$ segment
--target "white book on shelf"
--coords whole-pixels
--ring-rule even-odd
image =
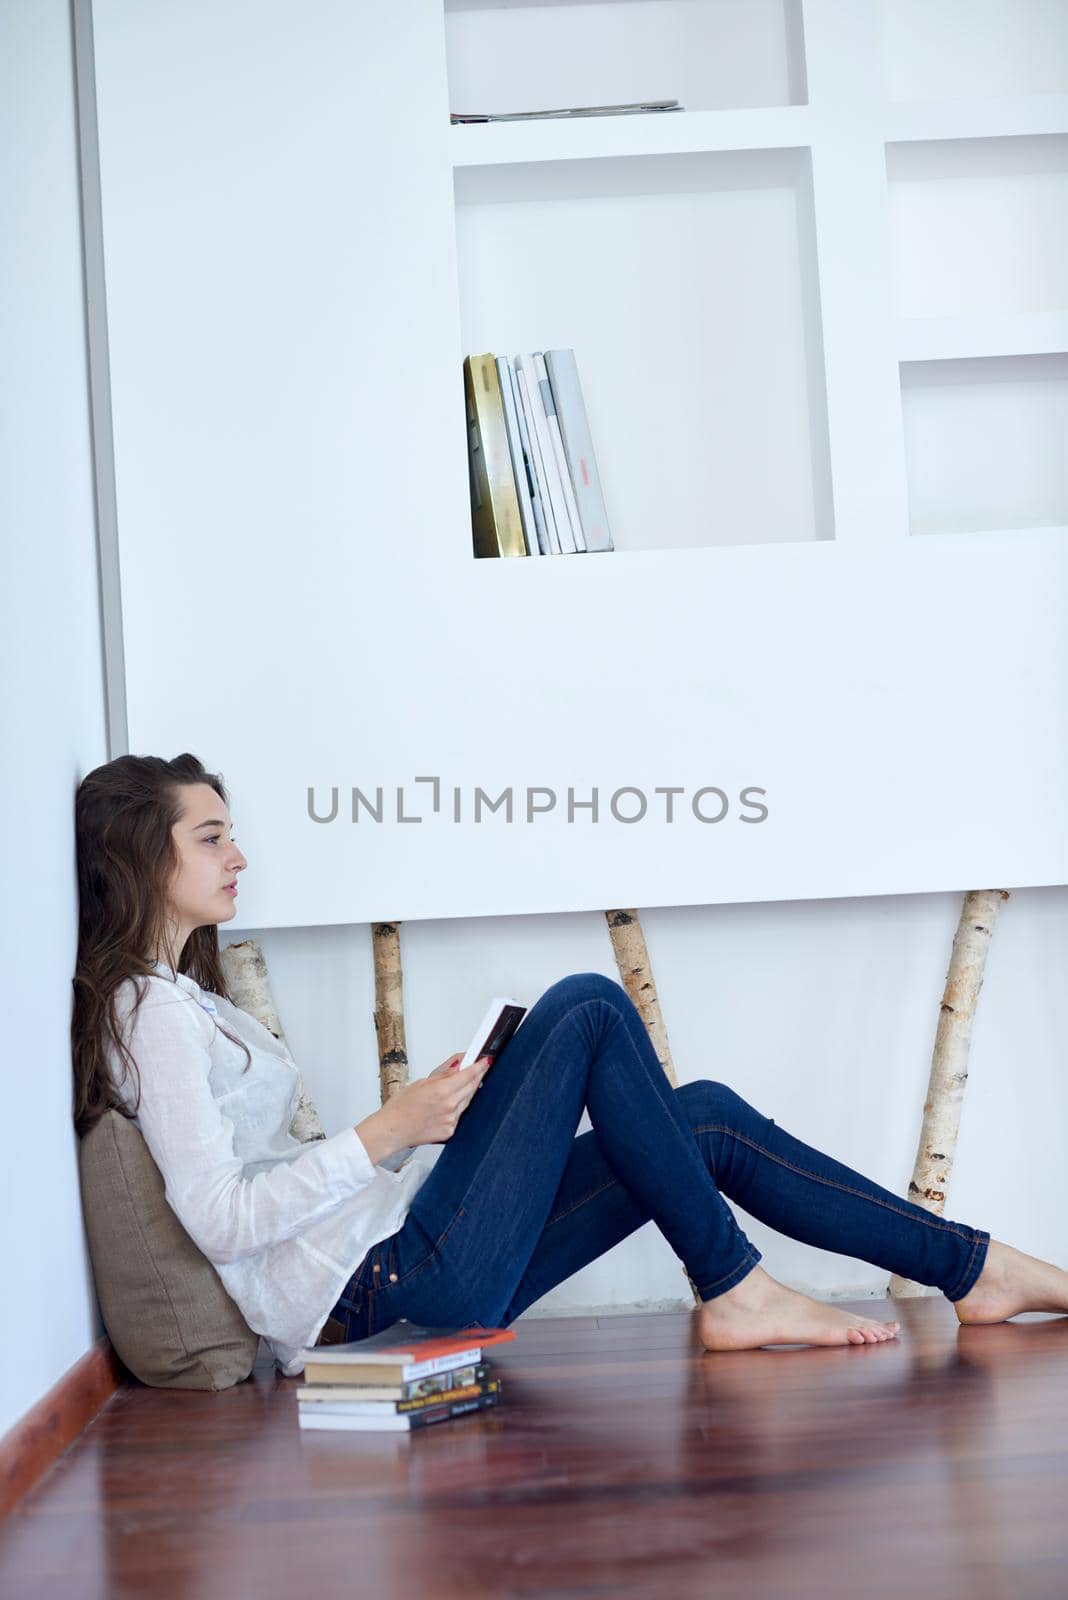
[[[513,363],[509,358],[508,368],[516,414],[528,477],[528,489],[531,501],[540,553],[546,556],[553,553],[540,491],[534,465],[534,454],[525,412]]]
[[[559,538],[561,554],[577,553],[577,546],[572,529],[558,469],[547,417],[541,393],[537,364],[532,354],[522,354],[515,357],[516,370],[525,377],[530,407],[538,440],[548,494]]]
[[[594,552],[614,550],[586,411],[573,348],[545,351],[545,357],[570,474],[588,551]]]
[[[548,484],[530,390],[526,373],[519,365],[520,358],[516,357],[515,373],[517,386],[531,444],[531,460],[538,487],[551,554],[563,553],[554,511],[548,491]]]
[[[587,548],[575,495],[553,393],[543,352],[534,352],[534,360],[538,375],[539,387],[560,480],[564,501],[578,553],[585,553]]]
[[[496,364],[515,483],[525,541],[528,555],[537,556],[540,552],[521,437],[517,418],[510,359],[506,357],[496,357]]]

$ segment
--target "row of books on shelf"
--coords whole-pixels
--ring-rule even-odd
[[[474,549],[476,556],[531,556],[611,551],[613,547],[574,350],[560,349],[508,357],[485,353],[465,357],[464,372]]]
[[[384,1431],[406,1431],[498,1405],[502,1383],[483,1353],[485,1347],[515,1339],[514,1330],[480,1328],[457,1330],[424,1327],[404,1319],[367,1339],[304,1349],[304,1382],[297,1390],[299,1428],[304,1429]]]

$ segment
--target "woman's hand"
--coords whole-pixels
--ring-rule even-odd
[[[427,1078],[432,1078],[445,1075],[455,1071],[458,1067],[463,1058],[464,1052],[457,1052],[429,1073]]]
[[[382,1108],[357,1125],[356,1130],[375,1165],[397,1150],[421,1144],[446,1142],[455,1131],[459,1120],[492,1063],[492,1057],[483,1057],[467,1068],[459,1067],[463,1051],[448,1058],[424,1078],[412,1081],[393,1094]]]

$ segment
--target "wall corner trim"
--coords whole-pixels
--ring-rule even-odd
[[[130,1381],[109,1340],[104,1334],[0,1440],[0,1517],[7,1515],[73,1443],[117,1391]]]

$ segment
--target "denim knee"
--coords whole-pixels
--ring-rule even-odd
[[[554,983],[546,993],[575,1003],[591,999],[625,1000],[629,999],[622,984],[602,974],[590,971],[570,974]]]
[[[740,1098],[736,1091],[725,1083],[704,1078],[677,1086],[676,1095],[692,1128],[718,1124],[733,1125],[736,1119],[734,1114]]]

